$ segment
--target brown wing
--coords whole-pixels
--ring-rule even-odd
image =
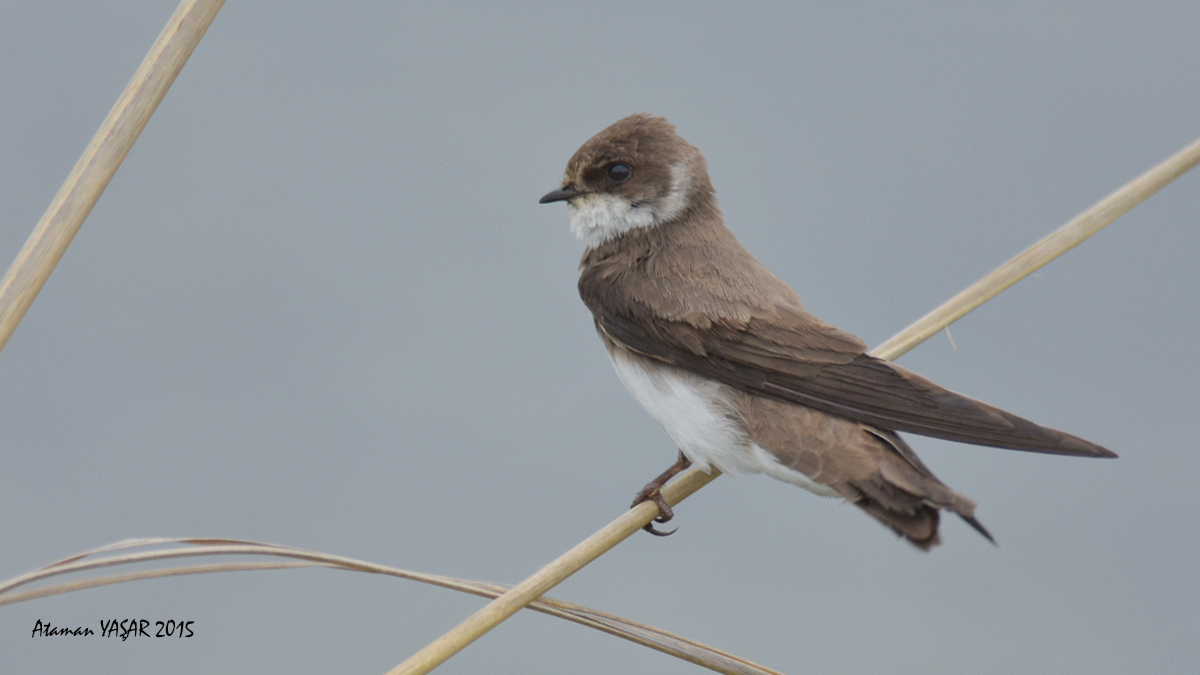
[[[874,426],[973,444],[1054,454],[1113,457],[1113,452],[1077,437],[1045,427],[941,387],[913,373],[865,353],[865,345],[855,337],[834,328],[802,311],[777,308],[770,316],[701,326],[688,322],[663,319],[635,302],[598,302],[581,281],[581,294],[595,317],[598,327],[616,342],[636,352],[758,395],[803,405]]]

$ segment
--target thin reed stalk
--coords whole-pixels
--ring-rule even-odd
[[[920,343],[1091,236],[1170,183],[1200,162],[1200,138],[1103,199],[1020,254],[979,280],[872,351],[875,356],[893,361]]]
[[[509,590],[509,586],[411,571],[341,556],[291,547],[243,540],[200,538],[145,538],[126,540],[69,557],[0,584],[0,606],[113,584],[175,576],[222,572],[272,570],[318,567],[391,576],[491,598],[498,597]],[[775,671],[724,651],[646,624],[587,607],[544,596],[528,604],[527,608],[610,634],[726,675],[781,675]],[[52,578],[111,567],[166,560],[221,555],[263,555],[286,558],[294,562],[244,562],[201,564],[157,569],[149,569],[78,579],[20,591],[15,589]],[[128,550],[146,547],[171,547],[135,552]]]
[[[4,347],[142,131],[223,4],[225,0],[184,0],[175,11],[37,225],[0,284],[0,352]]]

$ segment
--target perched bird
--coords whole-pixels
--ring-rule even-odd
[[[967,443],[1054,454],[1115,458],[1111,451],[1075,436],[1044,427],[949,390],[889,362],[868,355],[863,341],[808,314],[794,291],[747,252],[725,225],[701,152],[679,136],[666,118],[640,114],[622,119],[588,140],[569,160],[561,187],[541,197],[540,203],[567,201],[572,232],[586,245],[578,288],[622,383],[678,446],[679,461],[640,491],[636,502],[654,500],[660,508],[659,523],[673,516],[659,489],[689,464],[730,473],[762,473],[817,493],[850,501],[924,551],[938,543],[939,509],[955,512],[990,541],[992,537],[974,516],[975,503],[939,481],[896,432],[902,431]]]

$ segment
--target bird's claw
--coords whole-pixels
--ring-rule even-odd
[[[674,515],[673,510],[661,493],[661,485],[652,482],[648,484],[639,492],[630,508],[632,508],[646,501],[651,501],[658,507],[659,515],[651,522],[646,524],[642,529],[656,536],[668,536],[676,532],[677,528],[667,531],[660,530],[654,527],[655,522],[662,524],[671,520]]]
[[[677,530],[664,531],[654,528],[653,522],[665,523],[671,520],[674,514],[672,508],[666,501],[661,492],[662,487],[676,475],[691,465],[691,461],[680,450],[677,460],[673,465],[653,480],[645,485],[635,498],[631,508],[635,507],[645,501],[653,501],[658,508],[659,514],[654,520],[643,527],[645,531],[656,536],[669,536]]]

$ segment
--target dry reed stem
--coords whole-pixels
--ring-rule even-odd
[[[559,583],[649,523],[658,513],[657,506],[651,502],[644,502],[627,512],[564,554],[469,617],[457,626],[390,671],[389,675],[404,673],[426,673]],[[673,506],[720,475],[716,470],[711,475],[695,470],[689,470],[679,476],[662,490],[663,497]]]
[[[223,4],[224,0],[184,0],[175,11],[37,225],[0,284],[0,352],[2,350],[122,162]]]
[[[1200,160],[1200,138],[1103,199],[1020,254],[973,284],[872,351],[874,355],[889,360],[894,360],[942,329],[1094,234],[1196,165]]]
[[[948,325],[1097,232],[1200,162],[1200,138],[1088,209],[1071,221],[946,302],[875,349],[871,353],[879,358],[894,360]],[[650,522],[657,514],[657,507],[648,501],[631,510],[475,613],[391,670],[386,675],[424,675],[507,618]],[[662,491],[672,507],[720,475],[718,471],[708,474],[694,467],[680,475]]]
[[[112,584],[175,576],[207,573],[320,567],[392,576],[492,598],[498,597],[509,590],[508,586],[411,571],[335,555],[291,547],[243,540],[183,538],[149,538],[127,540],[68,557],[0,584],[0,606]],[[729,653],[652,626],[583,606],[544,596],[528,605],[528,609],[571,621],[636,643],[726,675],[781,675],[775,671]],[[113,566],[171,559],[214,555],[266,555],[295,559],[301,562],[247,562],[207,564],[138,571],[69,581],[24,591],[13,591],[18,587],[56,577]],[[97,557],[103,554],[143,547],[181,544],[192,547],[164,549]]]

